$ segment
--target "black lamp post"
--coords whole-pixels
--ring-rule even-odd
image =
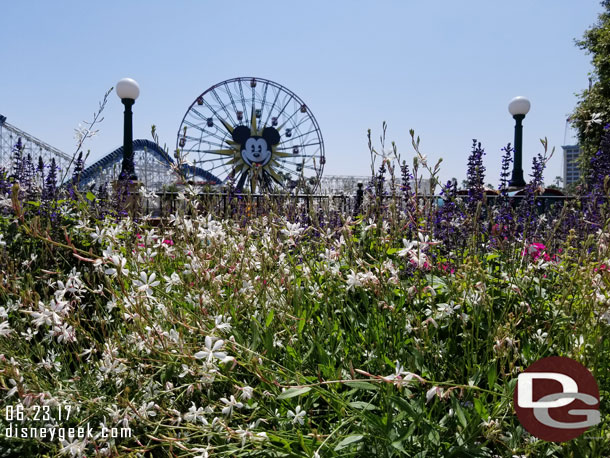
[[[509,186],[514,187],[525,187],[526,184],[523,177],[522,158],[522,133],[523,129],[522,122],[526,115],[530,109],[530,102],[527,98],[520,96],[513,98],[509,104],[509,111],[515,120],[514,151],[514,161],[511,179],[510,178]]]
[[[121,172],[118,179],[122,181],[128,180],[133,181],[137,181],[137,177],[135,173],[133,143],[132,112],[132,107],[139,94],[139,86],[137,82],[130,78],[124,78],[119,81],[116,86],[116,92],[125,107],[124,116],[124,129],[123,152],[123,158]]]

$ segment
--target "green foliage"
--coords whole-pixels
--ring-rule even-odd
[[[578,94],[579,101],[570,117],[571,123],[577,129],[579,144],[581,149],[580,162],[581,169],[585,175],[588,170],[590,159],[599,147],[604,125],[610,122],[610,1],[605,0],[601,1],[604,11],[598,16],[598,22],[585,32],[582,39],[576,41],[576,45],[590,55],[593,69],[589,76],[589,87]]]

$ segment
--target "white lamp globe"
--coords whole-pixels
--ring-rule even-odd
[[[530,102],[527,98],[522,96],[519,96],[512,99],[509,104],[508,108],[511,115],[515,116],[516,115],[526,115],[529,111],[531,106]]]
[[[130,99],[137,100],[140,91],[138,83],[134,80],[130,78],[122,78],[116,85],[116,93],[120,99]]]

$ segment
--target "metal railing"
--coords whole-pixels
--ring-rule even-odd
[[[199,202],[198,208],[207,213],[213,213],[219,216],[225,216],[239,214],[249,216],[265,215],[272,208],[285,211],[333,211],[355,215],[364,210],[365,202],[364,194],[359,192],[352,195],[323,195],[299,194],[295,195],[281,194],[251,194],[217,193],[210,192],[197,194],[195,199],[180,199],[181,192],[155,192],[155,197],[143,198],[140,205],[141,212],[156,218],[166,217],[179,211],[188,212],[195,201]],[[545,212],[558,205],[563,206],[564,202],[579,200],[584,204],[588,198],[581,196],[544,195],[533,198],[539,212]],[[442,195],[422,195],[417,197],[421,204],[431,201],[438,206],[443,205],[446,200]],[[483,206],[491,208],[498,203],[501,196],[495,195],[486,195],[483,200]],[[507,198],[513,207],[517,207],[528,196],[522,195],[515,195]],[[394,200],[391,196],[382,196],[377,199],[377,204],[386,207]],[[393,202],[406,203],[404,198],[397,197]],[[467,196],[457,196],[458,200],[466,201]]]

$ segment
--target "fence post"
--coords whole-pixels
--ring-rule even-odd
[[[354,210],[354,216],[358,215],[360,212],[363,201],[364,192],[363,187],[363,183],[358,181],[358,185],[357,183],[358,188],[356,192],[356,200]]]

